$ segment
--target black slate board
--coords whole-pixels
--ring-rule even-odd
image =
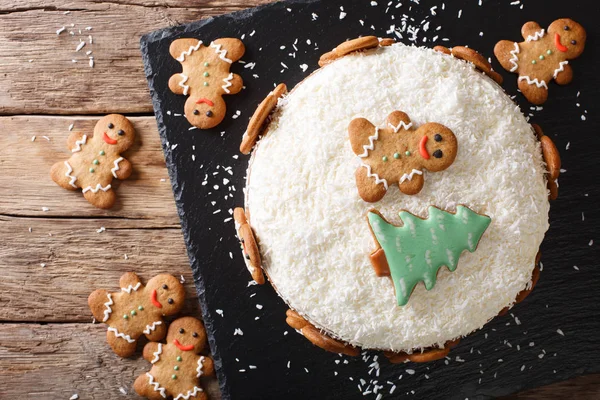
[[[597,156],[600,145],[599,101],[597,8],[590,3],[542,0],[512,1],[471,0],[429,1],[406,0],[397,8],[398,0],[356,1],[328,0],[278,3],[155,32],[142,37],[141,45],[160,134],[212,350],[224,399],[366,399],[402,397],[436,399],[481,399],[499,396],[600,370],[600,279],[598,233],[600,210],[597,204],[600,193]],[[390,365],[383,356],[371,351],[358,358],[339,357],[314,347],[284,323],[286,307],[269,285],[253,286],[243,263],[232,221],[224,222],[234,207],[243,205],[244,176],[248,158],[239,154],[238,147],[249,117],[262,98],[280,81],[292,87],[316,68],[319,56],[346,39],[371,34],[391,38],[390,24],[402,29],[402,15],[406,15],[408,25],[418,27],[417,45],[468,45],[491,57],[494,43],[501,39],[520,40],[520,25],[531,19],[545,27],[557,17],[571,17],[588,29],[588,42],[583,56],[572,63],[576,75],[572,84],[563,88],[551,83],[549,101],[541,108],[531,107],[516,90],[516,76],[503,71],[506,89],[556,143],[563,161],[559,200],[551,204],[551,228],[542,247],[543,269],[538,287],[526,301],[462,341],[448,359],[424,365]],[[180,64],[169,56],[168,45],[177,37],[195,37],[208,41],[221,37],[242,37],[247,49],[242,63],[234,64],[232,70],[243,77],[246,88],[238,95],[226,97],[228,112],[224,123],[209,131],[192,130],[182,114],[185,97],[172,94],[167,88],[168,77],[180,71]],[[411,43],[411,34],[404,32],[402,42]],[[382,387],[375,393],[373,381]],[[425,32],[423,20],[431,21]]]

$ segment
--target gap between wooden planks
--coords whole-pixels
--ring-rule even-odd
[[[105,325],[92,325],[86,302],[87,295],[97,287],[118,290],[118,277],[127,270],[136,270],[145,281],[158,272],[169,272],[177,276],[183,274],[188,297],[186,314],[200,315],[154,119],[150,117],[132,118],[138,133],[138,143],[125,156],[134,163],[134,175],[117,189],[118,203],[111,211],[93,209],[79,194],[58,188],[47,176],[53,162],[69,157],[65,142],[71,122],[75,130],[92,131],[96,117],[21,116],[0,118],[0,274],[0,398],[68,398],[77,393],[81,399],[133,398],[131,386],[135,377],[148,369],[148,363],[138,356],[125,360],[113,356],[104,341]],[[157,1],[132,0],[82,1],[3,0],[0,4],[0,115],[38,114],[103,114],[113,112],[129,114],[152,113],[139,50],[139,36],[153,30],[266,3],[271,0]],[[600,397],[600,386],[597,374],[525,392],[509,399],[596,399]],[[204,383],[212,400],[219,398],[216,379]],[[81,40],[87,42],[80,51],[75,51]],[[94,58],[94,67],[89,67],[89,56]],[[56,31],[64,26],[66,30],[57,36]],[[106,231],[97,233],[102,226]]]

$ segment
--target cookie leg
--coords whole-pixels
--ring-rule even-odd
[[[134,383],[133,387],[137,394],[143,397],[153,400],[159,400],[163,398],[159,392],[154,390],[152,386],[150,385],[148,375],[144,374],[138,377]]]
[[[511,41],[506,40],[502,40],[497,43],[494,48],[494,53],[496,57],[501,65],[505,70],[510,71],[514,68],[515,64],[511,63],[510,61],[513,56],[511,52],[515,50],[516,43]],[[518,44],[516,48],[518,49]],[[518,52],[517,55],[518,58]]]
[[[387,189],[383,183],[377,183],[376,178],[374,175],[369,176],[367,167],[362,166],[357,169],[355,174],[356,182],[358,190],[360,196],[364,201],[373,203],[378,201],[383,198],[387,191]]]
[[[126,340],[122,338],[115,336],[114,332],[107,330],[107,341],[114,353],[122,357],[126,358],[131,356],[135,353],[137,341],[130,343]]]
[[[405,194],[412,195],[416,194],[420,192],[424,185],[424,180],[423,175],[414,174],[412,178],[404,180],[402,183],[399,183],[399,188],[401,192]]]
[[[530,102],[535,105],[541,105],[547,100],[548,96],[548,89],[544,87],[539,87],[535,84],[530,84],[524,79],[520,79],[518,83],[518,87],[526,98]]]
[[[90,190],[84,193],[84,196],[88,202],[97,207],[102,209],[106,209],[112,207],[116,199],[116,195],[113,189],[109,189],[106,191],[99,190],[95,193]]]
[[[63,188],[70,190],[77,190],[76,178],[72,174],[72,169],[68,161],[62,161],[56,163],[52,166],[50,174],[53,181]]]

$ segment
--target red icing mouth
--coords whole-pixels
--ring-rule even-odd
[[[214,103],[210,100],[206,98],[200,98],[196,103],[196,104],[200,104],[204,103],[212,107],[213,105],[214,107]]]
[[[423,136],[419,144],[419,150],[420,154],[423,158],[427,160],[430,159],[430,156],[425,146],[427,142],[428,138],[427,136]]]
[[[162,304],[157,300],[157,290],[155,289],[153,289],[151,295],[151,300],[152,304],[158,308],[162,308]]]
[[[554,42],[556,49],[562,52],[567,52],[568,50],[568,48],[567,47],[562,45],[561,42],[561,38],[559,34],[557,33],[555,33],[555,38]]]
[[[194,346],[192,345],[183,345],[176,339],[174,339],[173,342],[180,350],[185,351],[190,351],[194,349]]]
[[[108,144],[112,145],[117,144],[117,140],[113,139],[112,139],[108,136],[106,132],[104,132],[103,136],[103,140]]]

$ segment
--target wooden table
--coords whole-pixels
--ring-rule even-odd
[[[184,23],[265,3],[270,0],[215,0],[211,1],[151,0],[127,1],[0,0],[0,274],[0,399],[29,398],[68,399],[76,393],[82,399],[137,398],[131,387],[135,377],[148,369],[148,363],[139,356],[124,360],[117,357],[107,348],[104,324],[94,324],[85,299],[94,288],[116,289],[121,274],[133,269],[145,280],[162,271],[184,277],[188,298],[185,313],[200,316],[193,283],[149,97],[138,45],[141,34],[163,27]],[[126,155],[135,167],[130,180],[117,184],[118,202],[111,211],[103,211],[90,206],[80,194],[61,189],[49,179],[49,169],[54,162],[68,158],[66,140],[70,128],[91,134],[99,114],[118,113],[129,115],[139,133],[137,143]],[[591,375],[515,395],[512,399],[600,398],[600,375]],[[213,379],[204,383],[212,399],[219,399],[217,381]]]

